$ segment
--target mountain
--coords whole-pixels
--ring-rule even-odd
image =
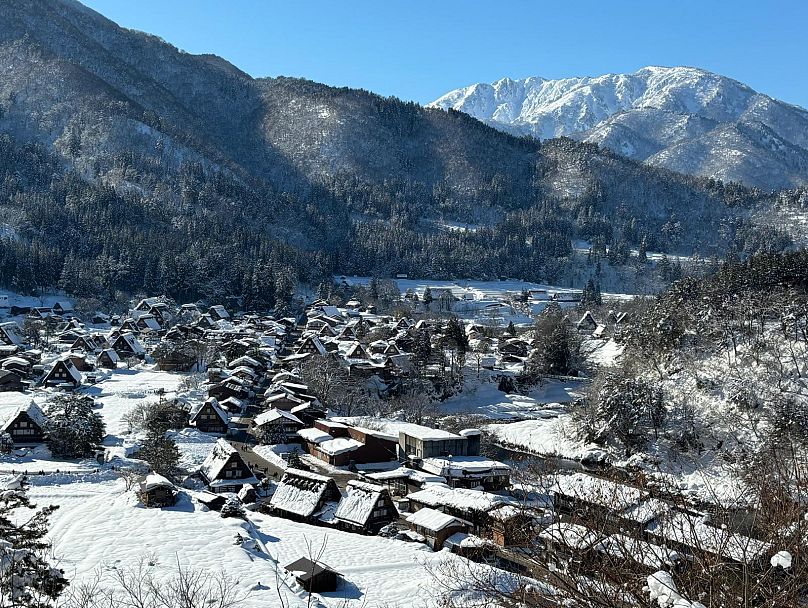
[[[498,277],[504,274],[525,279],[579,281],[570,264],[572,239],[591,240],[619,266],[632,246],[684,254],[746,253],[787,244],[781,235],[757,224],[772,201],[757,191],[644,165],[589,144],[563,138],[545,142],[501,132],[461,112],[448,112],[369,93],[291,78],[255,79],[217,56],[187,54],[155,36],[125,29],[73,0],[0,0],[0,224],[8,238],[0,241],[0,280],[24,291],[56,284],[73,293],[116,298],[119,291],[166,291],[182,299],[234,295],[270,303],[287,294],[294,279],[316,283],[337,272],[389,276],[397,271],[423,277]],[[468,230],[449,229],[457,222],[473,226]]]
[[[808,111],[764,95],[737,81],[703,70],[686,67],[646,67],[634,73],[551,80],[535,77],[519,80],[503,79],[491,84],[476,84],[452,91],[433,102],[430,106],[459,110],[507,132],[543,139],[564,136],[598,144],[635,160],[685,173],[739,182],[766,189],[787,188],[808,183]]]

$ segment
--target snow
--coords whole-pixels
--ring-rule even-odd
[[[174,488],[174,485],[165,477],[155,473],[148,474],[141,486],[141,491],[149,491],[161,487]]]
[[[340,437],[318,443],[318,450],[330,456],[334,456],[356,450],[365,445],[360,442],[351,438]]]
[[[319,505],[329,478],[297,469],[288,469],[272,497],[270,503],[273,508],[304,517],[312,516]]]
[[[456,525],[461,522],[454,517],[430,508],[423,508],[407,516],[406,521],[411,525],[420,527],[433,532],[438,532],[451,525]]]
[[[702,603],[689,601],[678,593],[676,585],[670,574],[664,571],[658,571],[647,577],[647,591],[649,592],[651,601],[655,600],[660,608],[706,608]]]
[[[791,568],[792,562],[792,555],[787,551],[779,551],[774,555],[773,555],[770,561],[772,567],[780,567],[786,570]]]
[[[407,496],[408,500],[433,507],[447,506],[464,511],[487,512],[501,505],[508,504],[518,504],[518,500],[514,498],[486,492],[461,488],[450,488],[444,485],[434,484],[427,484],[424,488]]]
[[[213,448],[217,441],[216,437],[201,432],[193,428],[186,428],[179,431],[170,432],[169,436],[175,441],[180,452],[180,465],[189,470],[195,470],[199,468]]]
[[[506,446],[525,450],[531,453],[544,456],[552,456],[578,460],[603,450],[594,444],[584,444],[576,439],[573,435],[572,417],[560,408],[548,409],[548,417],[500,424],[493,424],[486,426],[485,430],[492,434],[498,442]]]
[[[332,440],[334,438],[329,434],[316,428],[305,428],[298,431],[297,434],[306,441],[319,444],[323,442]]]
[[[437,607],[440,593],[438,583],[425,574],[424,564],[436,564],[454,556],[431,553],[422,545],[378,537],[368,537],[327,528],[315,527],[258,513],[250,513],[248,522],[232,518],[224,519],[193,501],[187,493],[181,493],[177,505],[163,509],[139,509],[134,492],[125,492],[123,482],[114,480],[57,485],[34,480],[30,492],[32,500],[39,505],[54,504],[61,506],[53,515],[50,536],[54,544],[54,553],[72,584],[94,580],[97,571],[135,566],[143,557],[154,565],[148,567],[158,574],[170,573],[178,563],[215,574],[223,570],[236,579],[240,592],[249,592],[247,599],[239,605],[243,608],[281,608],[280,593],[286,606],[306,605],[306,595],[283,571],[283,566],[309,554],[308,546],[325,547],[320,559],[344,575],[347,584],[335,593],[321,595],[318,600],[324,608],[375,606],[380,605]],[[251,542],[233,544],[237,534]],[[276,571],[280,577],[280,591],[276,590]]]
[[[83,388],[80,392],[93,396],[101,406],[99,411],[106,425],[107,435],[104,445],[119,445],[125,437],[129,435],[129,429],[124,419],[125,415],[140,402],[155,402],[161,399],[172,399],[185,375],[139,369],[120,369],[112,370],[108,379],[97,385]]]
[[[341,499],[334,515],[336,519],[359,525],[363,525],[369,520],[373,510],[385,489],[384,487],[359,481],[351,480],[346,487],[346,495]]]
[[[581,395],[585,387],[581,380],[571,379],[562,380],[548,379],[543,385],[531,391],[528,395],[508,394],[499,391],[495,385],[490,383],[481,384],[445,401],[441,405],[441,411],[447,413],[475,413],[494,419],[529,418],[542,418],[550,415],[555,416],[557,404],[570,403]],[[548,409],[547,404],[556,404]]]

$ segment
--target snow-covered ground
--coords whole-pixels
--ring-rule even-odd
[[[423,545],[311,526],[257,513],[248,513],[249,523],[231,518],[225,519],[192,500],[188,493],[183,492],[176,506],[164,509],[147,509],[140,506],[134,493],[126,490],[123,480],[101,479],[95,482],[80,481],[57,485],[34,479],[30,492],[31,498],[41,506],[54,503],[60,507],[53,515],[50,533],[55,555],[74,585],[110,571],[134,566],[145,557],[156,575],[170,574],[177,564],[203,570],[212,575],[222,571],[237,580],[239,592],[250,594],[239,605],[245,608],[297,607],[306,605],[307,595],[283,570],[283,566],[324,546],[321,561],[343,574],[344,582],[337,592],[319,596],[322,607],[352,606],[429,607],[438,605],[438,587],[423,565],[456,558],[447,553],[432,553]],[[237,534],[249,542],[235,544]]]
[[[83,393],[92,395],[101,406],[99,411],[106,425],[107,437],[104,444],[110,446],[119,445],[125,436],[130,433],[124,418],[139,402],[157,402],[160,398],[169,399],[174,397],[179,386],[186,375],[139,369],[127,369],[119,368],[113,372],[107,380],[95,386],[82,388]]]
[[[490,383],[483,383],[460,395],[451,398],[442,403],[440,409],[440,413],[455,414],[467,413],[484,416],[493,420],[535,418],[544,418],[548,411],[555,412],[559,404],[571,402],[581,394],[583,383],[575,379],[565,380],[548,379],[542,386],[538,387],[527,395],[507,394],[499,391],[495,385]]]

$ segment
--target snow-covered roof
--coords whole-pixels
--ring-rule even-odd
[[[233,369],[237,368],[241,366],[247,366],[251,368],[259,368],[263,367],[262,364],[255,359],[246,355],[244,355],[235,359],[228,364],[228,368]]]
[[[47,374],[49,375],[59,363],[62,363],[70,376],[76,383],[80,384],[82,380],[81,374],[75,366],[72,360],[67,357],[57,360]]]
[[[104,349],[101,354],[106,354],[109,358],[112,363],[118,363],[119,361],[119,357],[117,353],[114,349],[110,348],[106,349]]]
[[[148,315],[143,315],[138,319],[145,324],[147,329],[154,331],[160,331],[161,327],[158,321],[153,315],[147,314]]]
[[[270,501],[270,505],[274,508],[304,517],[308,517],[314,514],[319,505],[328,485],[330,478],[298,469],[288,468]]]
[[[230,416],[220,405],[217,399],[211,397],[201,403],[197,403],[192,406],[190,413],[190,421],[194,423],[206,404],[212,408],[212,409],[225,425],[230,422]]]
[[[338,437],[318,443],[318,450],[330,456],[333,456],[357,450],[364,445],[360,442],[352,438]]]
[[[631,560],[650,568],[657,570],[670,568],[682,559],[677,552],[649,542],[618,534],[607,537],[596,544],[595,549],[624,561]]]
[[[142,491],[146,492],[162,487],[172,489],[174,488],[174,484],[172,483],[165,477],[155,473],[150,473],[140,485]]]
[[[452,516],[430,508],[422,508],[408,516],[405,520],[410,524],[425,529],[432,532],[438,532],[446,528],[451,525],[462,525],[461,521]]]
[[[333,438],[330,434],[315,428],[305,428],[298,431],[297,434],[305,440],[312,443],[323,443],[321,442],[332,440]]]
[[[422,489],[407,496],[408,500],[434,507],[439,506],[449,506],[464,511],[470,511],[487,512],[503,504],[518,504],[518,500],[514,498],[480,491],[461,488],[450,488],[444,485],[428,484]]]
[[[713,526],[705,522],[703,517],[695,516],[679,511],[671,510],[663,516],[653,521],[646,529],[650,534],[707,552],[728,558],[740,563],[747,563],[762,558],[771,548],[771,544],[739,534],[733,533],[726,529]]]
[[[205,477],[209,483],[217,479],[225,466],[232,456],[242,459],[240,455],[230,443],[223,438],[219,438],[201,466],[200,471]]]
[[[138,354],[145,354],[145,350],[133,334],[129,332],[125,332],[120,334],[119,339],[122,339],[128,346],[133,353]]]
[[[365,477],[377,481],[383,481],[393,479],[407,478],[419,483],[446,483],[446,478],[430,474],[417,470],[404,467],[400,467],[392,470],[366,474]]]
[[[556,493],[593,504],[602,506],[615,511],[625,511],[638,505],[648,496],[648,492],[632,487],[582,473],[576,473],[571,475],[558,475],[550,491]]]
[[[385,487],[354,480],[350,480],[346,487],[346,494],[340,501],[335,513],[336,519],[359,525],[365,525],[370,518],[379,500],[387,491]]]
[[[0,427],[0,431],[5,432],[21,413],[25,413],[42,429],[44,429],[47,423],[47,419],[41,408],[32,400],[29,404],[24,407],[18,407],[11,416],[4,422],[2,427]]]
[[[299,424],[303,425],[304,423],[292,413],[274,408],[260,414],[254,418],[254,425],[259,426],[277,421],[278,420],[282,419]]]
[[[0,331],[4,332],[8,338],[11,343],[15,345],[19,345],[23,343],[22,337],[20,335],[19,331],[19,327],[17,323],[12,321],[7,321],[9,322],[0,323]]]
[[[567,522],[556,522],[547,527],[539,534],[539,538],[547,542],[552,542],[567,547],[578,550],[586,550],[590,548],[599,540],[600,536],[595,532],[581,525]]]
[[[224,307],[223,305],[216,305],[209,307],[222,319],[229,319],[230,315]]]
[[[502,475],[509,474],[511,469],[508,465],[498,461],[491,460],[481,456],[457,456],[455,457],[433,457],[423,459],[421,467],[424,471],[446,477],[460,477],[494,475]]]
[[[423,440],[439,440],[458,439],[460,436],[452,432],[436,429],[412,423],[400,422],[396,422],[395,425],[399,433],[404,433],[412,437]]]

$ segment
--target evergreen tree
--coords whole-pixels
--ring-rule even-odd
[[[171,479],[176,475],[178,469],[180,458],[180,453],[175,441],[164,433],[157,433],[151,432],[144,441],[138,456],[149,464],[152,471]]]
[[[425,288],[422,300],[424,304],[426,309],[429,309],[434,299],[431,289],[428,285]]]
[[[27,497],[24,480],[20,477],[12,480],[0,494],[0,606],[27,608],[44,608],[54,605],[68,584],[63,572],[48,561],[50,545],[46,539],[49,517],[57,507],[49,506],[30,513],[35,507]]]
[[[92,408],[93,400],[84,396],[71,394],[57,396],[48,405],[46,412],[47,419],[46,426],[49,447],[54,456],[68,458],[91,457],[102,441],[105,433],[105,426],[103,420]]]

